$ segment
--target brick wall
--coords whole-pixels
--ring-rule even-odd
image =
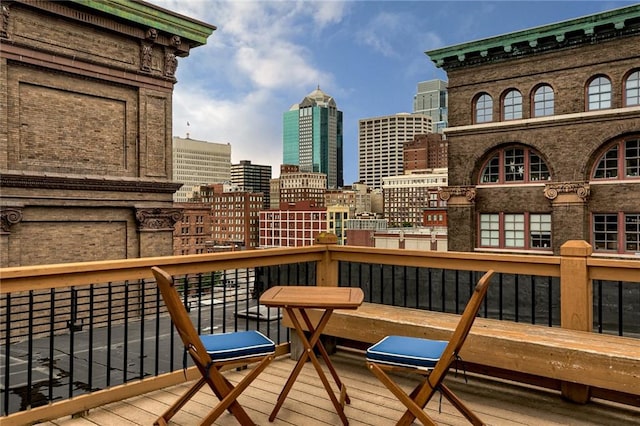
[[[598,158],[616,138],[640,133],[640,111],[623,107],[623,82],[627,74],[639,66],[640,48],[638,36],[608,40],[554,52],[538,54],[449,70],[449,123],[452,128],[447,131],[449,146],[449,186],[476,186],[477,194],[471,205],[462,207],[454,203],[449,206],[449,250],[472,251],[477,247],[477,215],[482,212],[535,212],[552,214],[552,247],[555,254],[563,243],[571,238],[591,241],[590,219],[593,212],[604,211],[638,212],[640,204],[640,182],[610,183],[605,185],[591,184],[588,199],[569,202],[552,201],[544,196],[545,183],[494,187],[478,185],[480,175],[488,159],[500,148],[515,144],[528,147],[538,153],[550,169],[553,182],[590,182],[593,168]],[[592,76],[605,74],[612,82],[612,110],[620,109],[609,113],[605,110],[585,113],[586,86]],[[532,93],[542,83],[551,85],[555,94],[555,116],[531,120],[530,106]],[[501,121],[501,96],[514,87],[521,92],[523,99],[523,120]],[[493,96],[493,122],[472,127],[456,128],[473,124],[473,106],[476,96],[483,91]]]

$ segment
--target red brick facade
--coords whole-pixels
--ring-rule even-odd
[[[617,10],[617,24],[606,13],[566,23],[566,28],[543,27],[429,52],[432,59],[447,71],[449,79],[449,128],[446,133],[449,144],[449,187],[442,190],[440,195],[448,201],[449,251],[492,250],[559,253],[559,247],[568,240],[576,239],[590,241],[595,251],[615,255],[634,255],[637,247],[638,231],[624,231],[640,227],[637,222],[640,212],[640,179],[631,171],[623,172],[624,159],[620,159],[620,176],[616,179],[599,179],[593,173],[603,155],[617,142],[627,142],[628,149],[635,147],[640,136],[640,105],[627,99],[627,93],[632,94],[640,66],[640,9],[637,5]],[[533,239],[533,232],[525,225],[548,216],[551,224],[551,243],[539,245],[529,242],[524,245],[505,243],[511,235],[507,225],[514,215],[524,217],[523,241]],[[508,174],[506,160],[514,148],[529,155],[523,167],[533,176],[534,170],[531,165],[540,159],[547,167],[549,176],[542,181],[534,177],[517,182],[505,182],[502,177]],[[610,83],[610,105],[599,109],[588,108],[589,85],[599,77],[605,77]],[[534,111],[536,89],[545,84],[553,90],[553,113],[541,116]],[[505,95],[515,89],[521,94],[521,116],[507,121]],[[491,119],[477,123],[478,99],[484,93],[492,98]],[[599,228],[602,214],[620,216],[615,229],[608,237]],[[490,247],[491,227],[479,222],[495,213],[495,247]],[[494,182],[486,175],[494,158],[496,162]],[[635,164],[637,154],[627,151],[627,164]],[[600,242],[601,238],[612,238],[607,244]]]

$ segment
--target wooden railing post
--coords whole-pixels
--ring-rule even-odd
[[[338,286],[338,262],[331,259],[331,254],[329,250],[326,250],[323,255],[323,259],[317,263],[316,272],[316,286]],[[337,236],[331,233],[323,232],[315,236],[315,245],[336,245],[338,240]]]
[[[331,259],[330,251],[326,249],[321,260],[317,262],[316,271],[316,286],[338,286],[338,262]],[[297,334],[291,332],[290,359],[298,360],[304,348]],[[335,234],[325,232],[321,232],[316,236],[314,245],[323,245],[327,246],[337,244],[338,239]],[[323,344],[329,353],[335,353],[336,341],[335,337],[323,335],[321,338]]]
[[[593,291],[592,282],[589,276],[587,264],[587,259],[592,253],[592,246],[585,241],[577,240],[570,240],[563,244],[560,249],[561,260],[560,269],[561,328],[591,332],[593,328]],[[571,401],[579,403],[587,403],[590,397],[589,386],[568,382],[562,382],[561,387],[562,396]]]

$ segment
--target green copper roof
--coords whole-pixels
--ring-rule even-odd
[[[192,41],[191,45],[201,45],[206,44],[207,39],[217,27],[198,21],[139,0],[71,0],[72,2],[136,23],[168,33],[173,35],[177,35],[186,40]]]
[[[444,69],[476,64],[503,57],[521,55],[526,52],[536,52],[543,49],[560,48],[579,43],[578,39],[587,40],[597,36],[598,32],[613,28],[617,31],[623,32],[631,27],[636,33],[640,33],[640,3],[630,6],[547,25],[447,47],[431,50],[425,52],[437,66]]]

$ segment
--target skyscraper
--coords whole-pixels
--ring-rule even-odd
[[[173,166],[174,180],[184,185],[174,194],[174,202],[187,202],[197,188],[202,185],[225,182],[230,180],[231,156],[231,145],[197,140],[187,138],[173,137]]]
[[[427,81],[419,82],[417,88],[417,93],[414,97],[414,113],[424,114],[430,116],[432,120],[434,133],[442,133],[442,130],[448,126],[448,99],[447,82],[442,80],[435,79]]]
[[[394,115],[363,119],[359,120],[358,155],[359,181],[375,189],[382,189],[382,178],[392,176],[403,175],[403,144],[413,140],[416,135],[421,134],[432,133],[431,117],[421,114],[398,113]]]
[[[231,182],[240,187],[245,191],[250,192],[263,193],[264,208],[268,210],[270,201],[270,183],[272,176],[272,166],[252,164],[251,161],[244,160],[236,164],[231,164]]]
[[[318,88],[305,97],[299,104],[295,104],[283,115],[283,164],[290,165],[298,165],[301,172],[310,172],[323,173],[327,175],[327,188],[337,188],[343,186],[343,135],[342,112],[338,110],[334,99],[322,91]]]

